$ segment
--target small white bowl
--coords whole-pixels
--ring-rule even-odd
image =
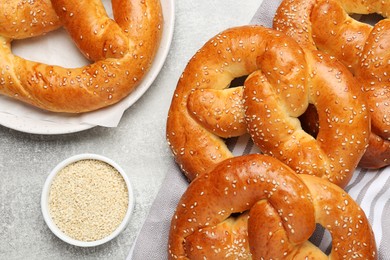
[[[116,163],[112,160],[106,157],[100,155],[94,154],[80,154],[71,157],[63,161],[56,166],[51,172],[45,182],[42,193],[41,200],[41,208],[44,219],[49,228],[57,237],[66,242],[72,245],[83,247],[91,247],[100,245],[105,243],[111,240],[120,234],[126,227],[130,219],[133,212],[135,202],[132,188],[131,184],[127,176],[122,168]],[[49,193],[52,182],[57,173],[61,170],[68,165],[81,160],[87,160],[89,159],[96,160],[104,162],[112,166],[120,173],[126,184],[128,192],[128,206],[127,211],[124,218],[120,224],[110,235],[99,240],[93,241],[81,241],[70,237],[66,234],[60,230],[54,222],[50,214],[49,209]]]

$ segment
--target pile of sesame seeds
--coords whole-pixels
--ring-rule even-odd
[[[62,232],[74,239],[81,241],[96,241],[104,238],[108,236],[116,230],[123,220],[128,209],[129,194],[125,181],[118,171],[110,165],[104,162],[90,159],[86,159],[72,163],[60,170],[54,179],[50,188],[49,195],[49,211],[53,221]]]

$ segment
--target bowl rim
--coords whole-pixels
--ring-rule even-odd
[[[62,161],[58,164],[55,167],[49,174],[44,184],[41,196],[41,209],[44,220],[49,228],[57,237],[71,245],[82,247],[92,247],[104,244],[118,236],[127,226],[133,213],[135,199],[132,186],[130,181],[124,170],[116,162],[109,158],[102,155],[90,153],[84,153],[82,154],[74,155]],[[112,166],[120,173],[126,184],[128,192],[128,207],[125,215],[122,221],[116,229],[109,235],[101,239],[93,241],[83,241],[72,238],[60,230],[54,222],[50,214],[48,202],[49,200],[49,193],[52,182],[60,170],[73,163],[82,160],[96,160],[104,162]]]

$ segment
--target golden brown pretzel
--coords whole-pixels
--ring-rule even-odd
[[[167,136],[176,160],[190,179],[209,171],[219,162],[232,156],[221,138],[235,136],[245,133],[244,111],[241,99],[246,99],[246,116],[253,139],[264,151],[282,160],[298,172],[322,176],[341,186],[346,184],[362,155],[368,140],[369,130],[368,113],[354,78],[344,67],[317,52],[305,51],[298,46],[296,42],[272,30],[257,26],[245,26],[227,30],[208,41],[189,62],[178,83],[169,113],[167,127]],[[321,108],[321,132],[317,141],[302,131],[296,118],[305,111],[310,102]],[[267,101],[262,104],[265,109],[261,117],[256,114],[259,110],[250,107],[265,98],[256,95],[269,96],[271,84],[279,94],[269,98],[271,111],[266,111]],[[253,73],[245,83],[246,95],[241,88],[227,89],[232,79]],[[259,83],[253,81],[259,74],[263,74]],[[263,134],[268,134],[266,139],[260,139]],[[269,93],[259,94],[263,90]],[[336,97],[335,93],[340,93],[340,97]]]
[[[12,39],[0,36],[0,58],[2,62],[0,66],[0,93],[44,109],[57,112],[77,113],[95,110],[116,103],[126,96],[138,85],[150,66],[159,44],[162,28],[162,12],[160,2],[156,0],[135,1],[131,0],[122,1],[118,0],[112,0],[112,6],[116,23],[108,19],[102,5],[99,1],[69,1],[53,0],[52,5],[59,15],[60,19],[75,41],[87,57],[98,60],[94,63],[80,68],[66,68],[29,61],[12,54],[10,46]]]
[[[337,186],[315,176],[297,175],[289,168],[279,161],[271,157],[262,155],[249,155],[226,160],[215,167],[213,171],[200,176],[191,183],[179,202],[171,223],[168,250],[168,259],[329,259],[326,255],[314,245],[307,241],[314,231],[316,222],[329,230],[332,236],[332,250],[330,259],[377,259],[375,239],[365,214],[347,193]]]
[[[336,57],[350,69],[361,83],[366,96],[372,123],[372,134],[367,152],[363,157],[360,165],[369,168],[379,168],[390,164],[390,75],[389,70],[390,48],[389,44],[390,38],[390,1],[370,0],[359,1],[345,0],[284,0],[280,6],[275,16],[274,23],[274,28],[287,34],[295,39],[305,48],[318,49],[326,52]],[[374,26],[359,22],[350,17],[349,13],[365,14],[378,13],[387,18],[381,21]]]
[[[262,72],[256,72],[249,76],[245,83],[244,94],[244,103],[249,133],[254,141],[264,153],[273,155],[294,169],[297,173],[310,174],[325,178],[342,187],[347,185],[360,158],[365,150],[369,135],[368,116],[365,105],[358,89],[354,89],[355,80],[341,64],[317,52],[308,52],[296,63],[297,59],[288,48],[282,43],[268,47],[276,50],[261,60]],[[303,130],[297,118],[305,111],[309,103],[314,105],[318,111],[320,131],[315,139]],[[265,75],[276,69],[286,77],[267,79]],[[306,59],[307,65],[299,68],[296,64],[304,64]]]
[[[22,39],[40,35],[58,28],[61,24],[53,8],[50,0],[3,0],[1,5],[0,26],[0,36],[6,37],[12,39]]]

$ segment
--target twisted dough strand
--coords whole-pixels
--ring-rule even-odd
[[[355,81],[351,74],[347,72],[341,64],[318,52],[312,51],[305,51],[306,66],[298,67],[301,62],[294,59],[290,60],[286,57],[296,57],[289,54],[288,48],[274,44],[271,48],[278,50],[261,60],[262,72],[252,73],[245,82],[244,97],[248,130],[257,146],[266,154],[271,154],[285,163],[298,173],[315,175],[326,179],[342,187],[347,185],[360,158],[365,151],[369,136],[368,117],[368,112],[356,86]],[[314,105],[318,110],[320,131],[315,139],[303,130],[297,117],[303,114],[309,103]],[[280,83],[277,79],[267,79],[265,75],[276,68],[285,75],[285,84]],[[295,66],[290,69],[284,69],[290,66]],[[277,56],[283,54],[283,58]]]
[[[191,183],[178,204],[171,223],[168,251],[169,259],[235,259],[327,259],[323,252],[306,240],[314,233],[316,221],[330,231],[333,241],[330,259],[350,259],[354,258],[373,259],[377,257],[374,236],[365,214],[349,195],[340,188],[320,178],[306,175],[296,175],[291,169],[272,157],[260,155],[247,155],[223,161],[210,172],[198,177]]]
[[[41,35],[61,27],[61,23],[58,18],[58,17],[53,8],[50,0],[3,0],[0,6],[0,35],[7,38],[14,39],[22,39]]]
[[[390,88],[389,84],[390,80],[389,68],[390,50],[389,46],[390,32],[390,1],[366,0],[361,1],[345,0],[285,0],[281,4],[274,18],[274,28],[285,33],[293,38],[306,48],[321,50],[334,56],[347,66],[353,72],[365,94],[370,112],[372,132],[368,148],[361,161],[360,166],[368,168],[379,168],[390,164]],[[348,15],[352,13],[359,14],[379,13],[386,18],[373,26],[359,22]]]
[[[178,83],[168,115],[167,130],[167,137],[176,160],[190,179],[208,172],[218,163],[233,156],[221,138],[236,136],[244,132],[247,124],[254,140],[267,153],[277,157],[298,172],[312,174],[328,179],[341,186],[346,185],[363,153],[368,142],[369,130],[368,113],[362,95],[349,71],[338,63],[317,52],[301,49],[296,42],[272,30],[257,26],[245,26],[227,30],[208,41],[189,62]],[[304,113],[310,102],[321,108],[321,136],[317,140],[305,134],[305,145],[295,138],[297,133],[303,134],[297,117]],[[248,84],[259,74],[265,75],[261,80],[252,83],[253,87],[249,90],[244,90],[240,87],[227,89],[232,79],[253,73],[245,83],[245,89],[251,88]],[[274,99],[264,102],[264,109],[260,115],[254,105],[266,101],[272,91],[264,87],[263,81],[275,89]],[[248,101],[244,108],[242,104],[243,99]],[[290,123],[295,131],[288,131]],[[309,143],[314,144],[309,147],[304,146]],[[283,110],[289,112],[282,115]]]
[[[114,31],[110,25],[108,32],[102,29],[104,37],[97,41],[95,46],[86,45],[82,47],[86,53],[95,53],[93,57],[100,60],[85,67],[71,69],[34,62],[26,60],[12,54],[10,44],[12,39],[0,37],[0,58],[2,62],[0,66],[0,93],[15,98],[43,109],[58,112],[80,113],[94,110],[114,104],[124,98],[138,85],[150,66],[159,45],[162,27],[162,15],[160,2],[156,0],[134,1],[113,1],[114,14],[118,17],[119,27]],[[77,1],[53,1],[53,6],[58,12],[68,31],[70,31],[76,42],[83,42],[83,38],[78,33],[89,31],[89,39],[94,39],[94,28],[89,28],[90,24],[85,24],[85,20],[78,18],[85,15],[77,9]],[[106,52],[106,40],[110,41],[117,38],[118,33],[126,36],[126,50],[120,51],[123,44],[120,40],[118,44],[108,44],[116,47]],[[96,13],[91,13],[91,22],[101,26],[106,24],[106,20],[102,23],[93,18]],[[92,1],[85,1],[82,6],[93,5]],[[110,33],[112,37],[106,38]],[[119,53],[119,57],[115,56]]]

